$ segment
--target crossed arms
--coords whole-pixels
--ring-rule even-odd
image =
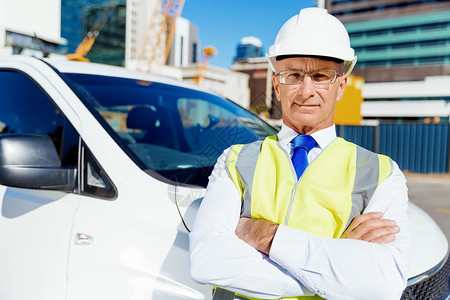
[[[225,162],[226,152],[219,159],[211,176],[207,192],[198,213],[190,238],[191,277],[198,282],[216,285],[247,296],[270,299],[274,299],[282,297],[318,294],[325,298],[334,299],[399,299],[406,283],[406,271],[409,247],[406,209],[407,205],[407,191],[404,177],[395,164],[393,174],[381,184],[363,215],[355,219],[340,239],[330,239],[313,236],[305,232],[265,221],[240,218],[241,201],[240,196],[225,170]]]
[[[382,219],[383,214],[379,212],[370,212],[365,214],[357,216],[351,223],[347,229],[342,235],[341,238],[360,240],[375,243],[384,244],[395,240],[395,236],[400,230],[395,221],[393,220]],[[243,217],[239,220],[235,233],[236,233],[237,237],[264,254],[269,255],[273,239],[278,229],[279,225],[262,219],[254,219]]]

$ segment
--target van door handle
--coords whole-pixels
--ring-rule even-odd
[[[76,235],[75,244],[78,245],[88,245],[92,244],[93,240],[93,237],[82,233],[77,233]]]

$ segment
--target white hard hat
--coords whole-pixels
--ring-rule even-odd
[[[302,9],[299,13],[288,20],[279,31],[274,43],[270,48],[266,56],[273,71],[275,71],[275,61],[278,56],[291,55],[320,56],[338,59],[344,61],[344,74],[349,75],[357,61],[354,50],[351,48],[349,36],[343,24],[335,17],[329,14],[326,9],[313,7]]]

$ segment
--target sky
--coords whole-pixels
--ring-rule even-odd
[[[229,69],[233,62],[233,59],[236,55],[236,49],[241,39],[246,36],[254,36],[262,40],[263,50],[265,54],[274,41],[278,31],[285,22],[291,17],[297,14],[302,8],[315,6],[315,0],[223,0],[185,0],[185,2],[181,16],[189,21],[198,28],[198,33],[200,41],[201,47],[210,46],[214,46],[217,50],[218,54],[210,59],[209,64]]]

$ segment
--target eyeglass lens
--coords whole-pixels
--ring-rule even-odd
[[[285,84],[291,85],[300,84],[303,80],[304,76],[308,74],[310,75],[314,83],[319,84],[331,84],[335,82],[338,73],[333,70],[319,70],[308,72],[304,72],[295,70],[282,71],[278,74],[280,78],[280,83]]]

